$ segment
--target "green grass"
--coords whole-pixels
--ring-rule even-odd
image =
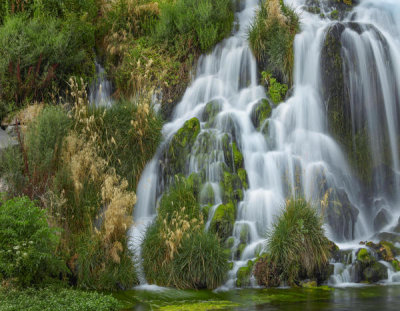
[[[0,287],[0,311],[62,311],[66,310],[71,311],[108,311],[119,310],[120,306],[118,301],[110,295],[107,295],[95,292],[90,292],[65,288],[51,287],[40,289],[36,289],[30,288],[22,290],[6,289]]]
[[[270,72],[280,83],[284,83],[291,86],[293,82],[293,75],[294,57],[293,44],[294,38],[299,30],[299,18],[295,12],[291,7],[287,6],[281,0],[263,0],[254,22],[251,26],[249,32],[249,43],[260,65],[262,71]],[[279,1],[280,10],[278,15],[275,11],[271,11],[269,4],[274,1]]]
[[[301,278],[313,278],[315,274],[323,270],[328,263],[329,255],[329,241],[325,236],[322,226],[323,222],[316,209],[303,199],[291,199],[287,203],[285,208],[275,221],[272,229],[269,233],[267,239],[267,249],[271,261],[276,264],[279,271],[281,280],[291,285],[295,285]]]
[[[177,178],[175,185],[167,192],[162,197],[155,222],[149,227],[144,238],[142,249],[143,265],[147,280],[151,283],[163,286],[168,286],[182,289],[187,288],[199,289],[204,288],[213,289],[222,284],[225,279],[228,268],[228,257],[224,252],[219,240],[214,233],[204,231],[204,222],[201,209],[197,201],[196,189],[190,179]],[[172,242],[173,256],[170,256],[171,252],[170,244]],[[183,237],[180,239],[172,238],[178,235]]]

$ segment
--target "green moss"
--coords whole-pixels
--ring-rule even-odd
[[[243,188],[246,189],[248,188],[248,179],[247,172],[244,168],[240,168],[237,173],[241,181]]]
[[[205,122],[206,120],[206,127],[210,127],[214,122],[217,115],[221,110],[222,106],[221,102],[217,100],[213,100],[209,102],[205,106],[202,117]]]
[[[242,267],[239,268],[236,275],[237,279],[236,280],[236,286],[239,287],[246,287],[251,285],[250,280],[252,273],[253,266],[253,262],[250,260],[249,260],[246,266]]]
[[[164,166],[163,178],[173,178],[177,174],[185,172],[187,156],[191,151],[194,144],[200,131],[200,121],[196,118],[192,118],[184,123],[184,124],[175,134],[172,138],[167,148],[163,151],[162,162],[164,163],[163,168]]]
[[[303,282],[301,285],[302,287],[307,288],[313,288],[317,287],[317,282],[315,281],[309,281],[307,282]]]
[[[160,307],[158,310],[163,311],[192,311],[192,310],[196,311],[219,310],[227,310],[240,306],[240,304],[234,302],[218,300],[219,301],[213,301],[185,303]]]
[[[368,282],[377,282],[381,280],[387,279],[388,277],[387,267],[381,263],[379,262],[374,262],[372,265],[363,270],[363,280],[364,280]]]
[[[373,262],[375,260],[368,251],[367,249],[363,248],[361,248],[357,253],[357,260],[362,263],[365,264],[369,264]]]
[[[259,129],[266,119],[268,119],[271,115],[272,110],[272,106],[268,101],[267,99],[262,99],[256,104],[255,105],[252,112],[252,118],[253,124],[255,128]]]
[[[234,167],[235,167],[237,171],[238,169],[243,167],[243,156],[242,154],[237,147],[236,143],[234,142],[232,142],[231,145],[233,155],[234,163]]]
[[[230,249],[234,246],[235,240],[235,238],[233,237],[229,237],[225,242],[225,247],[229,249]]]
[[[210,226],[210,230],[218,235],[222,240],[226,240],[232,233],[233,228],[235,220],[235,216],[236,212],[235,207],[233,203],[229,202],[230,203],[219,205],[216,210],[212,219]]]
[[[242,243],[246,243],[244,244],[248,243],[249,239],[249,226],[248,224],[244,224],[241,228],[240,235],[240,242]]]
[[[393,259],[391,263],[393,268],[394,268],[395,271],[400,271],[400,263],[397,259]]]
[[[240,259],[243,253],[243,252],[247,245],[244,243],[240,243],[237,248],[236,253],[236,258],[239,259]]]
[[[339,18],[339,14],[338,10],[334,10],[330,13],[330,17],[333,19],[337,20]]]

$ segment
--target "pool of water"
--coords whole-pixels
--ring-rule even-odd
[[[339,288],[322,287],[314,288],[247,289],[216,292],[201,290],[201,291],[166,289],[157,287],[137,289],[120,292],[114,294],[125,306],[124,311],[133,310],[162,310],[166,311],[187,310],[289,310],[367,310],[375,311],[386,310],[400,311],[400,286],[385,286],[370,286]]]

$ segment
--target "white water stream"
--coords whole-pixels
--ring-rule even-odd
[[[196,76],[176,108],[171,122],[163,127],[164,144],[168,144],[169,138],[188,120],[197,116],[201,121],[205,106],[212,100],[218,100],[223,106],[211,127],[202,122],[196,144],[187,160],[188,170],[181,169],[186,175],[205,169],[207,179],[214,190],[214,206],[210,215],[222,201],[219,186],[221,178],[216,165],[225,161],[220,142],[224,133],[229,133],[236,141],[243,155],[249,186],[237,208],[237,218],[233,232],[237,247],[242,226],[249,226],[249,239],[240,259],[235,262],[227,287],[233,287],[236,270],[255,256],[255,252],[263,245],[265,231],[269,228],[288,196],[300,194],[319,205],[321,198],[321,180],[326,189],[336,189],[358,212],[353,219],[327,220],[326,227],[328,236],[335,241],[367,238],[373,234],[373,219],[378,211],[365,206],[360,194],[360,188],[341,148],[328,133],[326,109],[321,93],[321,52],[327,30],[334,22],[327,18],[323,19],[302,10],[303,0],[285,0],[301,14],[302,32],[295,37],[294,89],[291,97],[274,109],[268,123],[269,130],[267,138],[254,127],[251,118],[253,108],[261,99],[266,97],[264,88],[258,84],[256,61],[250,50],[247,40],[247,31],[259,4],[257,0],[247,0],[242,10],[236,14],[239,28],[233,35],[216,46],[212,53],[202,56],[198,63]],[[343,57],[350,73],[349,86],[352,107],[361,106],[352,111],[352,119],[367,118],[371,152],[374,161],[379,161],[383,154],[381,137],[387,133],[390,144],[391,168],[394,172],[393,182],[399,186],[399,154],[398,150],[400,81],[400,0],[365,0],[352,12],[350,20],[360,22],[364,31],[360,34],[348,28],[342,33]],[[160,170],[158,163],[162,152],[158,152],[143,173],[137,189],[138,199],[134,212],[134,225],[131,230],[132,243],[142,284],[146,282],[140,263],[140,246],[146,227],[156,216],[156,204],[163,190],[159,184]],[[202,137],[212,133],[214,153],[205,161],[199,161],[196,157]],[[374,197],[384,197],[385,171],[377,172]],[[339,266],[335,268],[338,283],[351,282],[350,272]],[[385,208],[393,215],[398,215],[400,211],[396,199],[385,200]],[[376,74],[371,75],[370,67],[376,69]],[[382,36],[388,44],[382,43]]]

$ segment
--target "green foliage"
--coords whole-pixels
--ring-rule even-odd
[[[6,201],[0,205],[0,273],[6,279],[15,278],[18,284],[24,286],[43,283],[50,277],[58,277],[58,274],[66,269],[62,262],[55,255],[55,250],[58,243],[57,230],[48,226],[45,212],[38,207],[26,197],[21,197]]]
[[[279,82],[291,85],[293,81],[293,74],[292,74],[294,62],[293,42],[295,36],[299,30],[299,18],[293,9],[285,5],[283,1],[275,0],[263,0],[254,22],[251,26],[249,32],[249,43],[256,57],[260,64],[260,68],[265,71],[270,72],[276,77]]]
[[[225,280],[228,269],[228,259],[222,248],[216,235],[202,231],[191,235],[187,238],[183,239],[180,250],[173,262],[175,277],[187,288],[203,288],[214,289],[221,285]]]
[[[288,201],[285,208],[274,223],[272,230],[268,235],[267,242],[267,249],[270,256],[270,260],[276,264],[280,275],[281,280],[286,282],[290,285],[296,284],[302,276],[312,278],[317,274],[322,272],[328,263],[329,255],[329,240],[325,237],[321,219],[313,207],[303,199],[293,199]]]
[[[88,23],[74,15],[70,15],[64,20],[58,19],[48,16],[28,19],[23,15],[16,15],[7,19],[4,25],[0,27],[0,83],[2,87],[0,91],[0,102],[6,112],[16,108],[28,101],[50,99],[50,93],[56,94],[59,90],[67,87],[67,81],[70,76],[77,75],[86,78],[93,76],[94,72],[93,52],[94,40],[94,28]],[[14,104],[16,106],[4,107],[5,102]]]
[[[142,246],[143,267],[149,282],[164,286],[172,286],[178,288],[208,288],[212,289],[222,284],[228,269],[228,258],[214,233],[204,232],[204,226],[201,209],[197,201],[198,190],[192,178],[187,179],[177,178],[174,186],[167,192],[162,197],[155,222],[150,226],[146,233]]]
[[[62,311],[66,310],[73,311],[79,311],[83,310],[88,311],[115,311],[121,309],[118,301],[110,295],[107,295],[96,292],[89,292],[64,288],[60,288],[53,286],[40,289],[34,289],[16,290],[0,288],[0,311],[18,311],[22,310],[29,311]]]
[[[230,202],[226,204],[222,204],[218,206],[215,212],[210,225],[210,230],[218,235],[224,242],[228,237],[232,235],[232,232],[235,220],[236,212],[234,204]]]
[[[271,99],[274,103],[274,104],[278,104],[283,101],[285,97],[288,90],[288,86],[285,84],[278,83],[276,79],[271,76],[273,75],[264,71],[260,74],[262,74],[263,79],[266,83],[268,87],[268,93]]]
[[[231,0],[219,0],[215,1],[209,0],[179,0],[175,2],[166,2],[161,7],[162,11],[159,24],[157,26],[156,35],[161,41],[166,39],[173,41],[179,38],[183,40],[182,45],[188,45],[202,52],[206,52],[227,35],[231,30],[233,19],[233,12]]]

